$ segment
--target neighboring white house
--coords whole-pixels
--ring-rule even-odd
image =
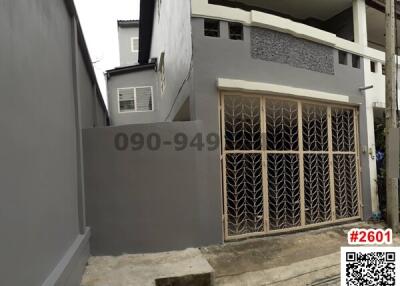
[[[119,20],[118,23],[119,50],[120,56],[120,66],[124,66],[133,65],[138,63],[139,45],[139,20]]]

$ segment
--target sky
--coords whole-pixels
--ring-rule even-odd
[[[118,37],[117,20],[139,19],[139,0],[74,0],[78,13],[85,38],[94,66],[101,91],[106,103],[106,86],[104,78],[104,72],[109,69],[116,68],[119,64],[119,56]]]

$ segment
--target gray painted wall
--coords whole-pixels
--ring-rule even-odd
[[[189,147],[181,151],[176,151],[174,145],[163,144],[159,150],[152,151],[147,148],[133,151],[130,144],[125,151],[119,151],[114,147],[115,136],[120,133],[130,136],[134,134],[141,134],[146,138],[153,133],[160,136],[161,142],[174,140],[175,134],[184,133],[190,140],[199,132],[205,133],[201,122],[173,122],[153,124],[131,125],[107,128],[89,129],[84,131],[84,144],[87,206],[87,219],[92,231],[91,242],[91,254],[96,255],[118,255],[124,253],[135,253],[164,251],[222,243],[222,228],[220,202],[221,193],[219,185],[213,185],[201,173],[210,166],[207,161],[209,151]]]
[[[192,92],[192,70],[191,66],[192,54],[191,23],[191,1],[172,0],[166,1],[158,1],[155,9],[152,44],[150,58],[156,58],[160,59],[161,53],[165,51],[165,65],[166,89],[163,95],[160,95],[159,115],[161,121],[169,121],[173,120],[187,98]],[[158,82],[161,77],[158,76]]]
[[[119,51],[120,57],[120,66],[124,66],[133,65],[138,63],[138,53],[134,52],[132,52],[131,45],[131,38],[135,37],[139,38],[139,28],[137,27],[122,27],[118,26]]]
[[[101,104],[97,94],[98,92],[94,85],[93,81],[92,81],[88,71],[87,64],[84,60],[81,50],[78,55],[78,67],[79,89],[81,101],[80,106],[80,110],[82,122],[82,128],[99,127],[107,125],[107,114],[103,108]]]
[[[79,233],[78,210],[78,194],[77,153],[74,97],[72,20],[62,0],[43,0],[21,1],[6,0],[0,2],[0,68],[0,85],[2,93],[0,97],[0,128],[1,132],[0,153],[0,224],[3,229],[0,240],[0,285],[25,286],[54,285],[77,286],[88,257],[88,230]],[[86,87],[87,79],[83,79],[79,84],[83,97],[93,96],[93,91]]]
[[[334,75],[297,68],[284,64],[251,58],[251,48],[250,27],[244,27],[244,41],[229,40],[228,22],[221,22],[221,38],[212,38],[204,36],[204,20],[200,18],[192,19],[194,82],[194,93],[191,98],[192,106],[192,116],[197,120],[203,120],[205,132],[219,132],[219,94],[216,84],[217,78],[225,78],[277,84],[346,95],[350,97],[350,103],[363,104],[363,98],[358,88],[363,85],[363,70],[354,68],[350,65],[346,66],[338,64],[338,53],[334,50]],[[221,184],[221,166],[219,158],[219,152],[207,153],[208,168],[201,170],[201,175],[210,185],[214,186],[212,192]],[[363,190],[369,193],[369,185],[363,185]],[[362,178],[366,183],[368,174],[364,172]],[[363,170],[369,166],[363,160]],[[366,214],[369,208],[366,207]],[[351,59],[349,54],[349,64]]]
[[[158,85],[157,74],[152,68],[148,70],[145,70],[112,76],[107,81],[108,106],[111,120],[111,125],[115,126],[120,125],[134,124],[158,122],[160,121],[160,116],[159,112],[160,104],[160,98]],[[119,106],[118,88],[139,87],[143,87],[146,86],[153,86],[153,107],[154,111],[138,112],[127,112],[119,113]]]

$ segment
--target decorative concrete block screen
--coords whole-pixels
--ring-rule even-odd
[[[316,43],[307,40],[294,37],[290,35],[262,28],[253,27],[251,30],[251,54],[254,59],[257,59],[285,64],[295,67],[322,73],[334,75],[334,63],[333,48]]]

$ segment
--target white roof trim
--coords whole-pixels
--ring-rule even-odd
[[[208,4],[208,0],[192,0],[192,17],[199,17],[212,18],[220,20],[240,22],[245,25],[262,27],[285,33],[290,34],[296,37],[302,38],[356,54],[380,62],[385,62],[385,53],[368,47],[364,47],[359,44],[343,39],[331,33],[281,17],[257,11],[245,11],[237,8],[233,8],[217,5]]]
[[[295,96],[305,98],[315,99],[345,103],[349,103],[349,96],[345,95],[324,92],[320,91],[298,88],[288,86],[273,84],[258,82],[253,82],[241,80],[232,79],[218,78],[217,83],[218,88],[222,90],[233,91],[237,91],[250,92],[275,95],[275,94]]]

